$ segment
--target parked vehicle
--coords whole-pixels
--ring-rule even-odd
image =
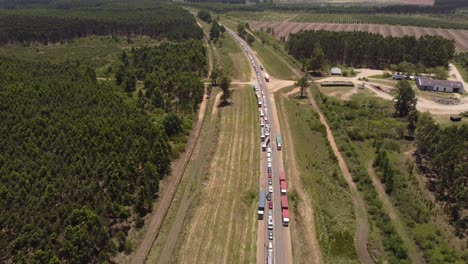
[[[273,219],[271,218],[269,219],[268,220],[268,228],[269,230],[273,230]]]
[[[268,189],[269,193],[273,193],[273,187],[271,186],[270,185]]]
[[[269,209],[273,209],[273,202],[271,201],[268,202],[269,206]]]
[[[273,232],[270,230],[269,229],[268,234],[269,240],[273,240]]]
[[[268,247],[268,251],[273,251],[273,243],[271,242],[269,242]]]
[[[283,226],[288,226],[289,224],[289,213],[288,209],[284,209],[282,210]]]
[[[272,185],[272,179],[270,177],[268,180],[268,184],[271,185]]]
[[[265,74],[265,78],[266,82],[269,82],[270,78],[268,74],[266,72]]]
[[[258,219],[261,220],[264,218],[265,202],[265,193],[262,189],[262,191],[260,191],[259,198],[258,215]]]
[[[267,200],[270,201],[271,201],[271,193],[268,193],[266,196]]]

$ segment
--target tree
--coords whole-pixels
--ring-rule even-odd
[[[308,82],[307,77],[305,74],[304,76],[297,80],[294,85],[300,87],[301,97],[301,98],[303,97],[303,93],[305,88],[309,87],[309,83]]]
[[[248,45],[249,45],[251,46],[255,40],[255,39],[252,35],[247,33],[246,42],[247,40]]]
[[[219,23],[218,24],[217,20],[213,20],[212,23],[212,25],[210,31],[210,39],[216,42],[220,36],[221,29]]]
[[[221,97],[222,102],[224,105],[228,103],[228,99],[230,99],[232,95],[232,92],[230,88],[231,84],[231,79],[225,74],[224,73],[220,80],[220,87],[223,92],[222,96]]]
[[[237,27],[237,31],[239,36],[244,39],[245,39],[247,32],[246,28],[244,23],[239,23]]]
[[[435,74],[435,79],[446,80],[448,78],[448,74],[446,69],[443,67],[439,67],[441,66],[437,67],[433,70],[434,75]]]
[[[326,66],[327,62],[325,55],[325,54],[319,43],[316,43],[313,50],[312,55],[309,62],[308,69],[314,71],[319,71],[323,69]]]
[[[411,110],[408,116],[408,125],[407,123],[408,135],[409,137],[413,138],[414,133],[416,128],[416,126],[418,119],[418,112],[415,110]]]
[[[218,67],[214,67],[210,75],[210,77],[212,81],[212,86],[217,86],[217,82],[220,74],[220,71]]]
[[[396,100],[395,104],[396,116],[400,117],[404,117],[408,115],[411,111],[415,111],[416,109],[417,97],[416,99],[415,93],[411,85],[408,81],[404,80],[405,81],[402,81],[397,84],[398,94],[395,99]]]
[[[209,12],[205,10],[200,10],[197,15],[197,17],[204,21],[211,24],[212,20],[211,16]]]

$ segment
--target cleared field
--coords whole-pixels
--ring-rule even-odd
[[[228,72],[232,79],[239,81],[249,81],[251,72],[246,55],[236,43],[231,35],[225,32],[225,37],[220,39],[216,45],[220,54],[220,58],[223,69]],[[221,48],[219,45],[219,41],[221,41]]]
[[[317,116],[310,108],[307,99],[297,99],[297,93],[288,88],[275,94],[275,99],[277,106],[284,139],[286,143],[291,142],[291,147],[284,150],[286,159],[295,159],[298,171],[294,173],[289,172],[295,169],[288,166],[287,170],[289,177],[298,177],[296,187],[298,191],[289,194],[293,205],[294,217],[291,225],[294,263],[312,263],[311,247],[306,220],[308,211],[304,209],[311,205],[313,209],[316,234],[324,263],[358,263],[354,242],[354,234],[356,230],[356,225],[353,207],[349,189],[342,175],[332,152],[324,135],[324,129]],[[297,179],[291,179],[294,183]]]
[[[231,12],[227,15],[234,18],[246,21],[265,21],[288,22],[320,23],[365,24],[379,24],[422,27],[454,29],[468,29],[468,15],[462,11],[458,11],[449,15],[435,14],[354,14],[350,13],[346,14],[320,13],[300,12],[266,12]]]
[[[403,2],[408,4],[417,5],[434,5],[434,0],[400,0]]]
[[[259,186],[260,157],[258,149],[260,145],[258,125],[258,111],[255,97],[251,89],[246,87],[234,91],[231,105],[221,108],[219,122],[217,126],[219,133],[218,140],[212,161],[207,169],[204,184],[197,199],[198,204],[187,221],[185,230],[178,239],[181,244],[177,254],[172,256],[173,261],[179,263],[256,263],[257,222],[256,215],[256,210]]]
[[[251,21],[250,26],[255,30],[265,30],[268,28],[274,29],[274,36],[278,39],[283,36],[288,37],[290,33],[294,33],[303,30],[317,30],[340,31],[363,31],[380,34],[387,36],[395,36],[412,35],[418,37],[425,35],[438,35],[448,39],[454,39],[457,49],[463,51],[468,51],[468,30],[439,29],[403,26],[380,25],[374,24],[345,24],[323,23],[309,23],[287,22],[267,22]]]

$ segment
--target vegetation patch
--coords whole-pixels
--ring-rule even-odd
[[[300,99],[293,97],[285,98],[284,93],[276,93],[276,99],[279,113],[285,113],[282,122],[288,122],[290,127],[294,144],[295,158],[300,169],[301,183],[310,195],[312,205],[314,210],[315,224],[318,239],[321,251],[326,262],[334,263],[343,262],[352,263],[358,261],[354,246],[355,218],[349,190],[336,163],[336,159],[326,138],[325,129],[320,122],[317,114],[310,108],[305,99]],[[295,208],[298,199],[293,197],[298,195],[290,192],[291,203]],[[294,249],[294,240],[292,240]],[[300,225],[299,221],[296,225]]]

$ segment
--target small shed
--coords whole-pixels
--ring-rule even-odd
[[[335,67],[331,69],[331,74],[334,75],[342,75],[342,72],[340,68]]]

